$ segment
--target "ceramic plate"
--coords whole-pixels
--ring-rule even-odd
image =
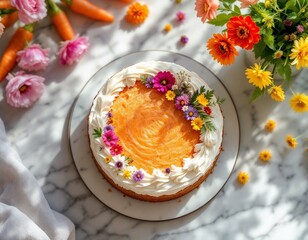
[[[186,215],[200,208],[213,199],[222,188],[230,176],[235,165],[239,149],[239,140],[240,135],[238,117],[232,98],[223,84],[210,70],[198,62],[186,56],[176,53],[164,51],[142,51],[129,54],[116,59],[103,67],[88,81],[77,97],[72,108],[70,119],[69,129],[70,145],[73,158],[78,171],[83,181],[94,195],[103,203],[112,209],[124,215],[141,220],[158,221],[173,219]],[[225,99],[222,109],[224,117],[224,129],[223,150],[218,160],[213,172],[199,187],[183,197],[170,201],[157,203],[147,202],[138,200],[125,196],[106,181],[98,171],[91,155],[87,133],[87,117],[94,98],[106,80],[116,73],[124,68],[142,61],[149,61],[152,60],[172,62],[180,65],[197,74],[203,78],[211,88],[215,90],[215,95]]]

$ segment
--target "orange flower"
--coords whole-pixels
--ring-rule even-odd
[[[129,23],[136,24],[140,24],[144,22],[148,16],[149,14],[149,10],[147,5],[145,4],[143,5],[138,2],[133,2],[128,8],[126,15],[126,19]]]
[[[233,63],[234,63],[235,56],[239,55],[236,49],[233,45],[229,38],[227,37],[226,33],[223,34],[213,34],[213,37],[208,40],[207,47],[210,53],[214,59],[215,60],[224,65],[229,65]]]
[[[259,33],[260,29],[252,19],[249,15],[244,18],[243,16],[237,16],[230,18],[230,19],[227,24],[227,30],[228,36],[234,43],[236,45],[248,50],[251,50],[255,44],[257,44],[261,38]]]

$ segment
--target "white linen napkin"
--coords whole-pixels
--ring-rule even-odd
[[[47,239],[56,240],[71,240],[75,239],[75,229],[73,223],[66,217],[50,209],[49,205],[44,196],[35,178],[23,164],[18,154],[9,143],[7,139],[3,122],[0,117],[0,239],[4,239],[8,240],[12,239],[16,240],[27,239],[36,240],[34,239],[43,240]]]

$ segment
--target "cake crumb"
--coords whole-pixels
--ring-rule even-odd
[[[108,192],[112,192],[112,189],[110,188],[109,187]]]

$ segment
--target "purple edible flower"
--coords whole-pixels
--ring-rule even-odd
[[[175,79],[172,73],[168,71],[159,71],[155,76],[153,80],[154,86],[159,92],[165,93],[169,90],[171,89],[175,82]]]
[[[168,175],[171,171],[170,168],[166,168],[165,171]]]
[[[107,115],[108,118],[111,118],[113,116],[111,112],[108,112]]]
[[[175,107],[180,110],[181,110],[183,106],[187,106],[189,103],[189,95],[185,94],[182,95],[177,97],[175,101]]]
[[[118,169],[121,169],[122,168],[124,164],[123,161],[120,160],[115,163],[115,167]]]
[[[188,106],[188,107],[187,111],[184,112],[186,120],[191,120],[195,119],[198,115],[198,111],[193,107],[192,106]]]
[[[189,39],[187,36],[183,35],[182,37],[181,35],[180,41],[181,43],[186,44],[188,43]]]
[[[102,139],[108,148],[109,147],[115,145],[118,141],[119,139],[118,138],[112,130],[108,130],[110,131],[107,131],[103,134]]]
[[[136,171],[133,176],[134,181],[137,182],[141,181],[143,179],[144,175],[144,173],[140,170],[138,171]]]
[[[289,19],[285,19],[283,22],[286,27],[291,27],[293,24],[293,22]]]
[[[114,130],[113,126],[109,125],[106,125],[103,130],[104,130],[104,133],[107,133],[105,132],[112,130],[110,131],[114,131]]]
[[[145,85],[147,88],[153,88],[154,85],[153,78],[154,77],[151,76],[147,77]]]

